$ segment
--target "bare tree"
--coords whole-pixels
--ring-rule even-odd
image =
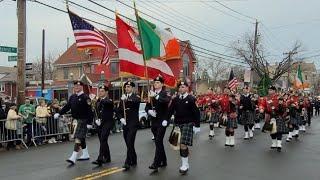
[[[53,64],[56,59],[52,54],[53,53],[49,53],[45,60],[45,80],[52,80],[54,77],[54,69]],[[40,81],[41,80],[42,68],[42,63],[41,59],[37,59],[34,63],[33,61],[31,73],[35,75],[35,79],[36,81]]]
[[[199,64],[199,67],[202,71],[207,73],[212,83],[213,84],[209,84],[214,87],[216,86],[218,81],[221,80],[226,79],[228,74],[228,70],[229,68],[227,64],[221,61],[221,59],[202,59]]]

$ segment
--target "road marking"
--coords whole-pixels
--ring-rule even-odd
[[[116,167],[112,167],[114,168],[111,168],[100,171],[94,173],[88,174],[87,175],[74,178],[73,180],[91,180],[96,179],[109,175],[122,171],[123,171],[123,168]]]

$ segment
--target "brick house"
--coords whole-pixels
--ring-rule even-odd
[[[13,67],[6,67],[0,66],[0,97],[5,98],[3,97],[8,97],[11,99],[12,99],[17,96],[16,82],[17,78],[17,68]]]

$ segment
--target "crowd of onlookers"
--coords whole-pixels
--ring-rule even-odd
[[[47,101],[43,99],[35,100],[27,98],[25,99],[25,103],[19,107],[8,98],[0,99],[0,151],[7,149],[7,150],[14,149],[22,149],[24,146],[21,140],[22,138],[28,147],[35,145],[40,145],[48,143],[55,143],[65,141],[69,141],[72,136],[72,125],[73,123],[71,117],[67,115],[60,117],[57,121],[53,117],[54,114],[59,112],[62,107],[68,102],[62,99],[61,101],[55,99],[51,101]],[[122,125],[117,120],[115,126],[111,133],[118,133],[122,131]],[[95,129],[91,129],[88,135],[95,135]],[[13,141],[5,141],[9,139],[20,139]]]

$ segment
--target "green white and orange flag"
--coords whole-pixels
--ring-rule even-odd
[[[137,20],[139,28],[139,34],[141,37],[141,41],[145,60],[149,60],[153,58],[168,60],[176,59],[180,58],[180,45],[177,39],[173,35],[170,31],[166,30],[160,28],[154,24],[144,19],[139,16],[137,16]]]
[[[298,68],[295,78],[295,87],[298,88],[302,88],[304,83],[302,74],[301,65],[299,65]]]

